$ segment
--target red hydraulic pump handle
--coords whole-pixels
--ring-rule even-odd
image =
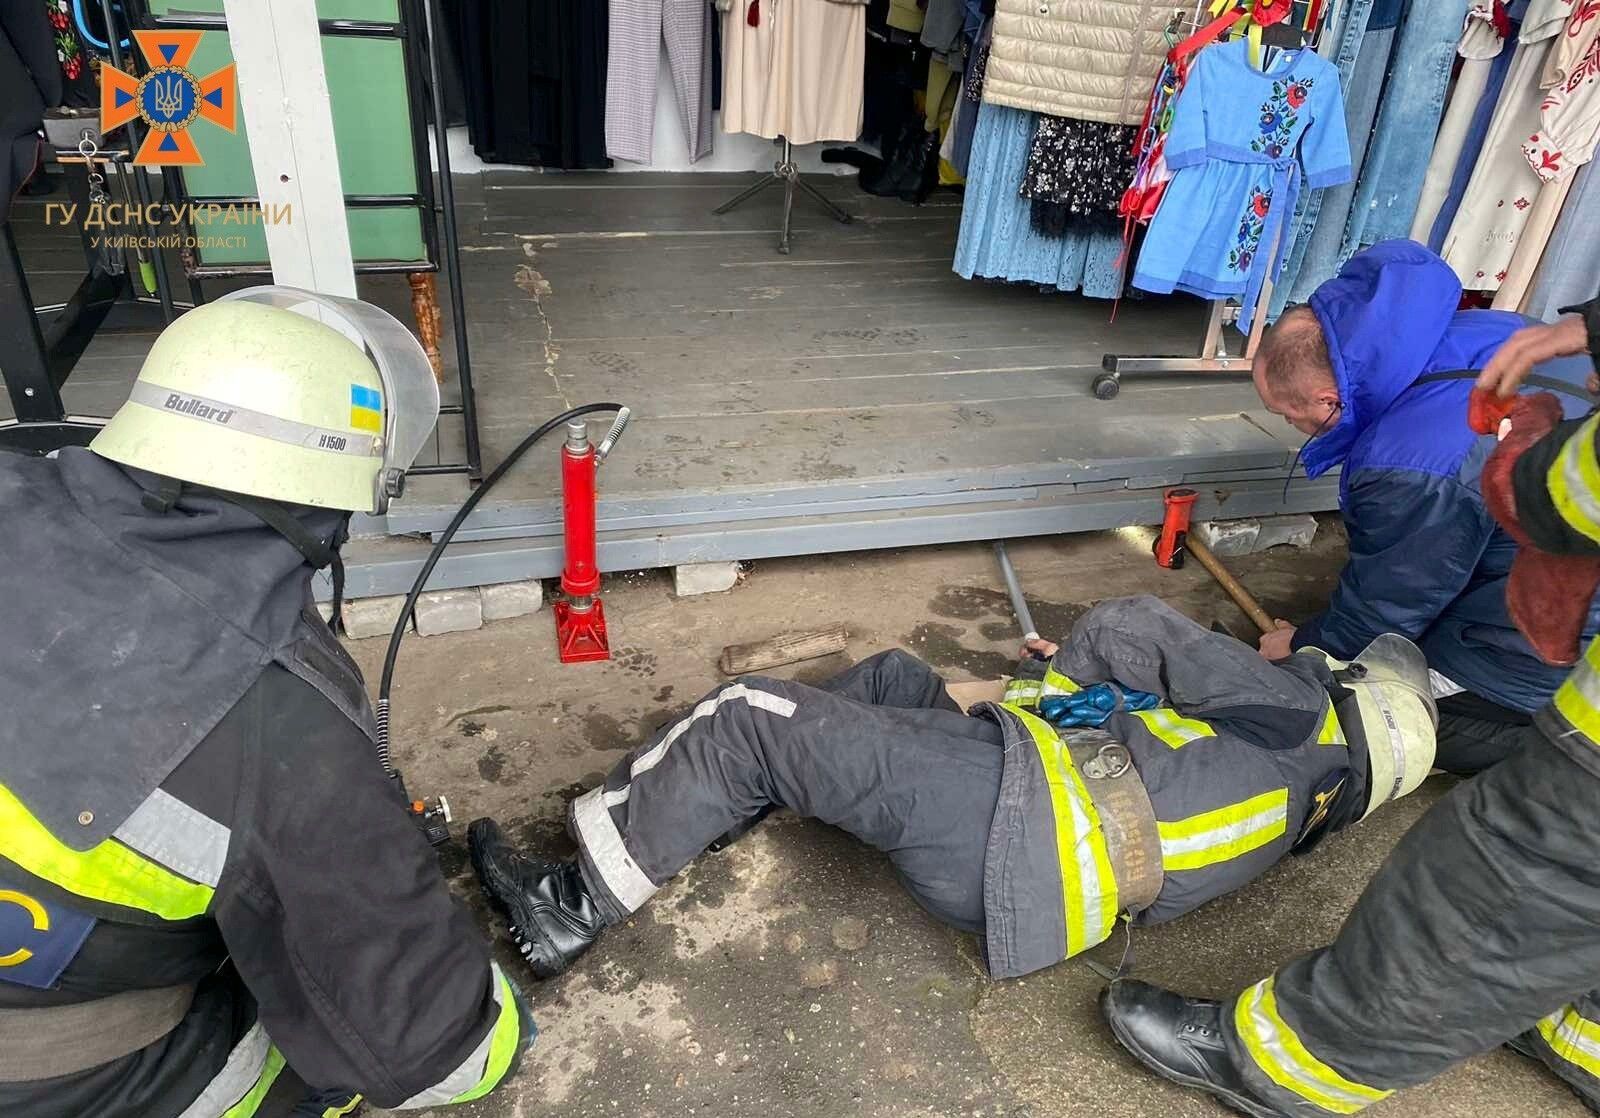
[[[563,447],[561,464],[565,531],[565,562],[561,582],[563,592],[574,598],[588,598],[597,594],[601,583],[597,560],[596,517],[596,449],[588,437],[586,424],[580,420],[568,422],[568,437]]]
[[[1189,529],[1192,507],[1198,496],[1197,490],[1187,488],[1174,488],[1164,495],[1164,517],[1161,530],[1154,547],[1156,563],[1163,568],[1174,569],[1182,567],[1187,533]]]

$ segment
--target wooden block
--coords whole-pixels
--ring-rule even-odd
[[[722,673],[732,676],[745,674],[787,664],[821,657],[844,651],[848,640],[848,629],[842,625],[819,631],[782,634],[767,640],[725,647],[720,659]]]

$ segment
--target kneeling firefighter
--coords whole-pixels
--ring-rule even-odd
[[[1307,649],[1270,664],[1251,647],[1203,628],[1153,597],[1102,602],[1083,617],[1063,646],[1036,644],[1050,662],[1022,661],[1035,677],[1013,680],[1004,703],[979,705],[964,715],[932,669],[904,652],[880,653],[821,687],[753,676],[718,689],[623,760],[605,781],[573,802],[569,827],[580,845],[577,861],[550,863],[510,850],[492,821],[480,820],[468,832],[475,867],[489,898],[507,914],[513,939],[539,978],[560,972],[708,846],[778,804],[829,823],[888,853],[908,890],[933,916],[983,937],[987,967],[994,977],[1025,975],[1107,940],[1123,913],[1138,923],[1163,922],[1244,885],[1278,861],[1417,787],[1432,765],[1436,717],[1422,654],[1405,639],[1386,635],[1348,664]]]
[[[421,347],[396,320],[364,302],[258,287],[184,314],[156,340],[128,400],[89,446],[38,459],[0,454],[0,516],[7,538],[0,588],[6,611],[0,666],[0,1111],[10,1118],[233,1118],[349,1114],[362,1094],[381,1107],[424,1107],[486,1095],[508,1076],[535,1029],[465,910],[451,899],[432,853],[374,753],[374,719],[359,672],[312,607],[313,572],[334,565],[351,511],[382,511],[437,420],[438,391]]]

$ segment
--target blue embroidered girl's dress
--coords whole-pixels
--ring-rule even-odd
[[[1282,259],[1279,231],[1284,215],[1293,214],[1302,179],[1313,189],[1348,182],[1352,175],[1338,69],[1309,49],[1280,52],[1264,71],[1250,64],[1246,39],[1205,48],[1195,62],[1175,103],[1164,156],[1174,175],[1151,222],[1133,280],[1135,286],[1154,293],[1184,290],[1209,298],[1235,297],[1241,302],[1240,330],[1248,331],[1260,288],[1269,271],[1275,279]]]

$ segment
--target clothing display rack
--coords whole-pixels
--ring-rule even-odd
[[[1239,320],[1241,308],[1237,302],[1224,299],[1210,301],[1205,331],[1196,355],[1145,355],[1105,354],[1102,358],[1102,372],[1091,382],[1095,398],[1108,401],[1119,394],[1123,374],[1153,374],[1186,375],[1200,374],[1247,375],[1265,327],[1275,288],[1270,269],[1257,296],[1255,313],[1251,316],[1252,328],[1236,352],[1230,349],[1223,328]],[[1318,49],[1323,28],[1328,27],[1333,17],[1330,9],[1310,34],[1297,31],[1293,18],[1264,29],[1263,41],[1266,45],[1294,49]],[[1200,29],[1204,4],[1200,2],[1186,19],[1175,20],[1175,26],[1183,25],[1184,34]],[[1281,229],[1275,239],[1270,259],[1276,259],[1282,237]]]
[[[791,216],[796,185],[819,203],[840,223],[847,224],[853,220],[853,216],[828,199],[816,188],[803,179],[793,159],[791,142],[785,137],[780,137],[781,153],[771,172],[731,199],[713,210],[714,214],[721,215],[730,212],[768,187],[779,182],[784,183],[784,202],[777,251],[786,255],[790,252],[791,234]]]

